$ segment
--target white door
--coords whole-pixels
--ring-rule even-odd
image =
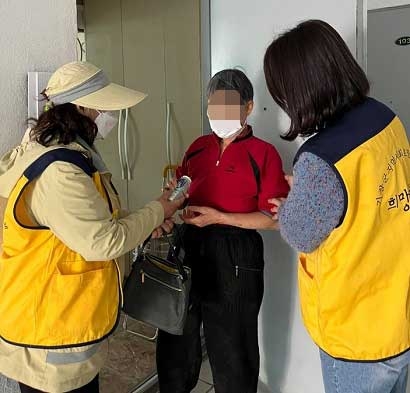
[[[367,58],[368,74],[371,85],[371,95],[390,106],[399,116],[403,122],[410,136],[410,99],[409,95],[410,89],[410,5],[404,6],[368,10],[368,31],[367,46],[368,54]]]

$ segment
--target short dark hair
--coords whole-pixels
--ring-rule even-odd
[[[291,122],[289,130],[282,138],[288,140],[293,140],[298,136],[308,136],[314,134],[338,119],[344,113],[365,100],[369,91],[369,83],[367,77],[354,58],[346,44],[336,30],[326,22],[319,20],[310,20],[302,23],[275,39],[267,49],[264,59],[264,70],[267,86],[275,102],[289,115]]]
[[[40,115],[38,120],[32,119],[28,120],[35,123],[30,133],[30,137],[39,143],[44,146],[49,146],[54,143],[66,145],[76,140],[77,136],[81,137],[86,143],[92,146],[98,131],[97,126],[94,121],[79,112],[74,104],[68,103],[59,105],[52,106]]]
[[[245,104],[253,100],[254,92],[252,84],[248,78],[245,73],[237,69],[225,69],[215,74],[211,79],[208,85],[207,91],[207,95],[208,99],[216,90],[234,90],[238,92],[240,96],[241,104]]]

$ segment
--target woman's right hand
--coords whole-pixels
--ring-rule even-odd
[[[164,218],[166,219],[172,217],[178,209],[179,209],[183,206],[184,202],[187,197],[184,193],[184,196],[171,201],[167,200],[172,193],[176,185],[176,181],[172,180],[163,191],[163,193],[160,198],[157,199],[162,205],[164,209]]]

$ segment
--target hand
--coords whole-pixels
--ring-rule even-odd
[[[294,188],[293,187],[293,179],[294,181],[293,175],[285,175],[285,178],[289,185],[290,189]]]
[[[183,196],[172,201],[167,200],[172,193],[176,185],[176,181],[172,180],[164,189],[163,194],[157,199],[162,205],[164,209],[164,215],[165,219],[169,218],[173,216],[175,212],[183,206],[185,199],[189,196],[185,193]]]
[[[162,192],[167,191],[171,191],[171,192],[176,188],[177,182],[176,178],[172,178],[166,185],[162,191]]]
[[[174,228],[174,223],[172,219],[165,219],[162,225],[157,228],[152,232],[152,238],[155,239],[172,232],[173,226]]]
[[[268,200],[268,203],[275,205],[271,208],[271,212],[273,213],[272,219],[275,221],[279,220],[278,219],[278,211],[282,204],[285,203],[286,199],[287,198],[273,198]]]
[[[221,212],[213,208],[207,207],[189,206],[188,208],[184,209],[183,214],[179,217],[187,224],[196,225],[194,226],[203,227],[214,224],[219,224],[223,223],[223,218],[224,214]]]

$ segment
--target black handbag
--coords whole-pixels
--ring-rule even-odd
[[[173,245],[168,236],[169,250],[167,259],[145,250],[150,238],[146,240],[137,254],[132,266],[130,274],[126,280],[123,292],[123,310],[128,316],[171,334],[179,335],[183,333],[189,302],[189,294],[191,286],[191,270],[182,263],[179,257],[182,245],[180,230],[175,227],[173,233],[179,239]]]

